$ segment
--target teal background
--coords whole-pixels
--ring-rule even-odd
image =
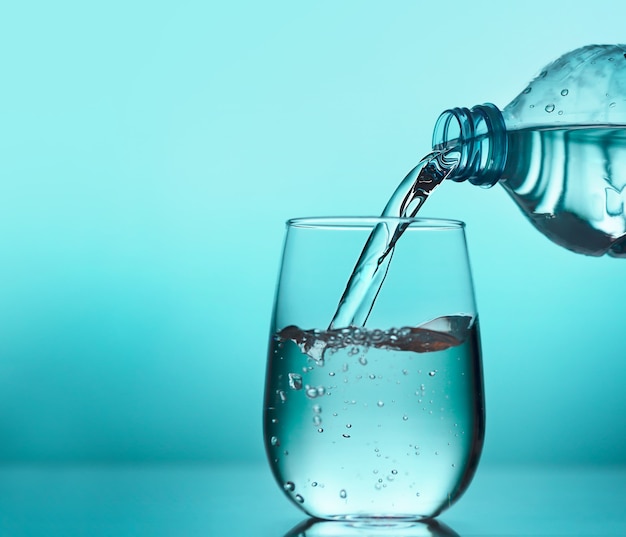
[[[625,42],[626,2],[600,0],[582,5],[550,0],[513,3],[490,1],[420,2],[416,1],[222,2],[82,2],[3,2],[0,18],[0,461],[262,460],[261,413],[266,341],[286,218],[295,216],[378,214],[402,177],[429,148],[433,123],[443,109],[486,102],[506,106],[544,65],[571,49],[590,43]],[[580,257],[555,247],[527,223],[500,187],[486,190],[452,183],[444,185],[424,210],[424,215],[465,220],[483,332],[488,427],[485,462],[625,463],[626,355],[626,261]]]

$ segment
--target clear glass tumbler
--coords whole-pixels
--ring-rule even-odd
[[[296,505],[313,517],[344,520],[384,518],[416,520],[435,516],[458,499],[470,483],[478,463],[484,439],[484,398],[478,321],[463,222],[447,220],[352,217],[348,218],[303,218],[288,221],[271,328],[264,405],[264,439],[270,466],[279,485]],[[386,276],[364,325],[330,326],[356,262],[373,229],[404,229],[385,268]]]

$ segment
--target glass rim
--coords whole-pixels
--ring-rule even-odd
[[[464,229],[466,225],[464,221],[444,218],[414,217],[372,216],[314,216],[310,217],[298,217],[289,219],[285,222],[288,228],[338,229],[370,229],[379,223],[408,224],[412,229],[445,230]]]

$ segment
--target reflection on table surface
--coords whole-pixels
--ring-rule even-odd
[[[31,536],[113,536],[175,536],[334,537],[381,537],[566,536],[626,536],[626,467],[499,467],[481,466],[467,493],[435,521],[393,526],[363,526],[310,520],[289,501],[274,482],[266,466],[261,463],[253,465],[181,464],[94,465],[0,465],[0,535],[12,537]]]
[[[436,520],[431,520],[416,522],[388,521],[381,520],[373,521],[328,521],[309,519],[299,524],[283,537],[459,537],[459,534],[443,523]]]

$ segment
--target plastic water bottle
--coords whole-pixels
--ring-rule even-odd
[[[617,257],[626,257],[626,75],[626,45],[590,45],[567,53],[544,68],[516,98],[501,111],[492,104],[446,110],[438,119],[433,134],[433,149],[444,150],[459,163],[449,178],[455,181],[467,181],[485,188],[500,183],[536,228],[555,243],[578,253],[597,256],[606,254]]]

